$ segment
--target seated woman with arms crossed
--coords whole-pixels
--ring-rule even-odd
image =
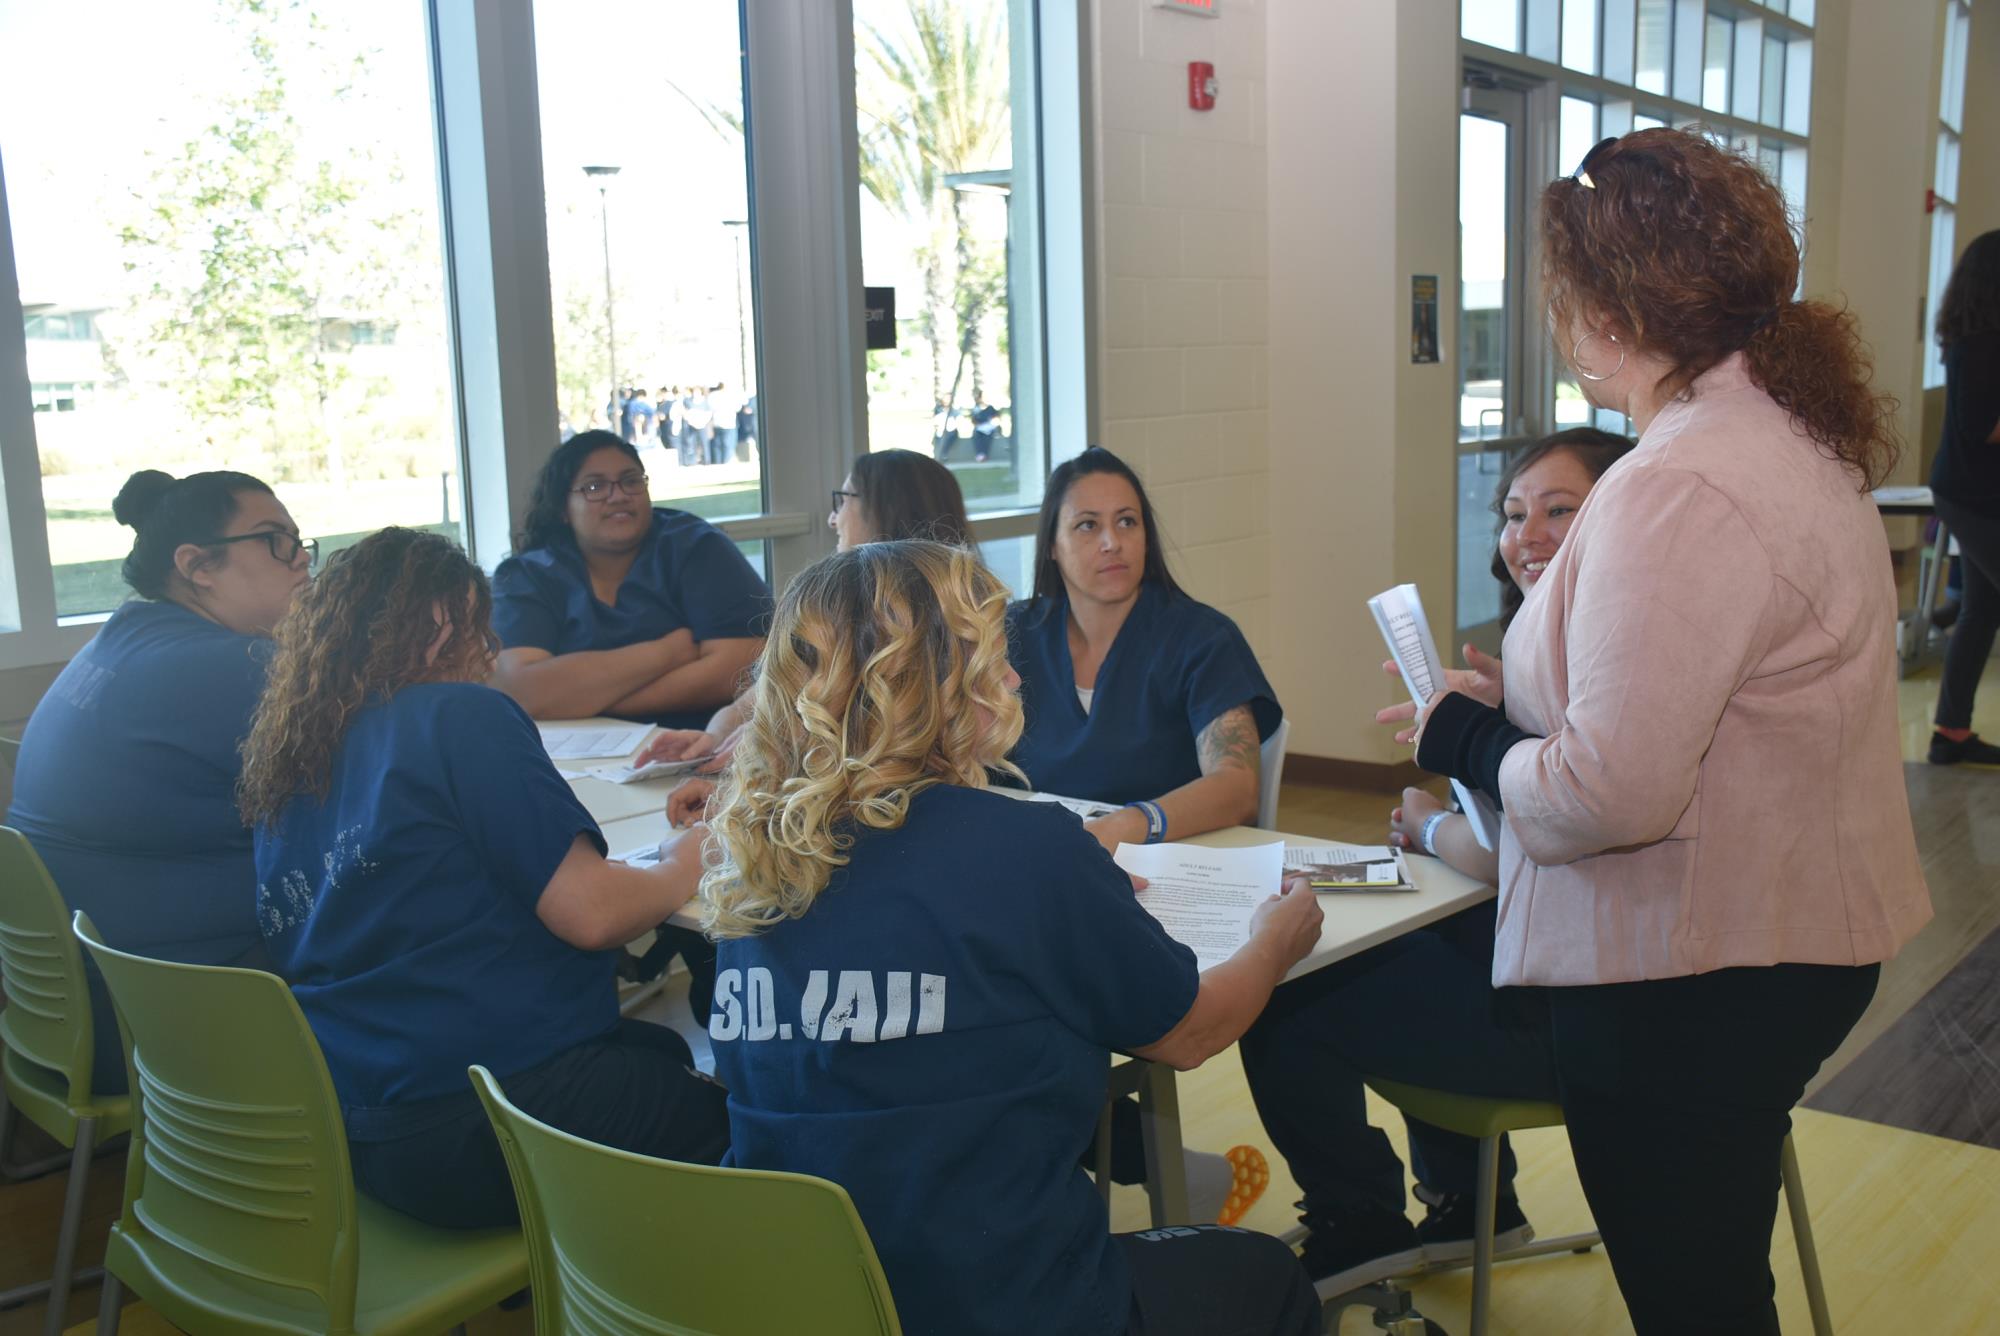
[[[524,531],[493,577],[494,625],[503,646],[493,682],[538,719],[580,718],[606,714],[678,728],[698,728],[738,691],[740,675],[760,650],[769,592],[727,535],[695,515],[650,505],[647,479],[634,448],[607,431],[580,432],[554,452],[538,479]]]
[[[1126,810],[1091,821],[1088,828],[1108,848],[1191,836],[1257,819],[1261,744],[1280,724],[1283,712],[1246,641],[1231,619],[1183,594],[1168,569],[1152,508],[1137,475],[1115,455],[1095,446],[1052,471],[1037,530],[1035,596],[1009,608],[1010,653],[1021,676],[1026,727],[1013,759],[1036,790],[1127,806]]]
[[[849,1190],[880,1255],[906,1332],[924,1334],[1318,1333],[1319,1306],[1296,1261],[1276,1239],[1230,1228],[1110,1235],[1103,1205],[1077,1164],[1101,1108],[1109,1051],[1120,1048],[1188,1070],[1231,1043],[1319,935],[1320,907],[1300,883],[1258,907],[1246,946],[1205,974],[1135,901],[1128,878],[1066,812],[984,791],[1022,729],[1004,633],[1005,588],[966,550],[922,542],[870,543],[815,563],[785,591],[758,675],[756,706],[719,793],[701,909],[722,965],[709,1035],[729,1094],[733,1164],[823,1175]]]
[[[322,1048],[342,1107],[357,1186],[388,1205],[441,1227],[480,1227],[514,1220],[516,1207],[501,1152],[464,1072],[478,1062],[500,1074],[512,1100],[538,1118],[583,1137],[640,1153],[714,1164],[728,1144],[724,1092],[693,1072],[687,1043],[669,1029],[619,1018],[612,949],[663,920],[688,899],[698,841],[682,841],[645,872],[606,861],[600,830],[549,762],[534,724],[515,702],[482,684],[491,669],[490,597],[485,576],[445,537],[392,527],[339,554],[279,630],[269,684],[246,745],[240,806],[256,833],[256,915],[271,956],[292,988]]]
[[[71,908],[89,913],[109,943],[121,948],[191,964],[263,966],[265,960],[253,911],[254,871],[250,836],[234,809],[240,745],[263,684],[270,633],[308,577],[316,551],[266,484],[242,472],[205,472],[181,478],[149,469],[132,475],[112,505],[116,518],[136,532],[122,575],[138,597],[123,604],[60,674],[28,720],[18,759],[9,821],[32,842]],[[120,1034],[96,967],[86,958],[96,1020],[93,1090],[122,1093],[127,1083]]]

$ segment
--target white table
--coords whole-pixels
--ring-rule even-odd
[[[1324,920],[1319,944],[1286,976],[1289,980],[1335,963],[1494,897],[1494,889],[1425,856],[1408,856],[1406,862],[1416,892],[1321,892]],[[1155,1225],[1187,1223],[1188,1206],[1174,1069],[1133,1058],[1114,1069],[1112,1090],[1117,1094],[1136,1092],[1140,1097],[1152,1220]],[[571,782],[575,793],[602,826],[608,846],[614,854],[659,841],[668,833],[664,802],[679,779],[667,778],[618,785],[585,777]],[[1241,847],[1283,840],[1287,845],[1316,845],[1324,839],[1234,826],[1187,841],[1212,847]],[[672,920],[690,927],[699,926],[684,910]],[[575,727],[601,726],[605,721],[576,721]]]
[[[1899,617],[1896,640],[1900,675],[1905,677],[1942,652],[1943,638],[1934,635],[1931,618],[1944,585],[1953,541],[1943,520],[1939,517],[1934,543],[1921,543],[1915,607]],[[1934,496],[1929,486],[1897,486],[1878,488],[1871,494],[1879,512],[1886,517],[1935,518]]]

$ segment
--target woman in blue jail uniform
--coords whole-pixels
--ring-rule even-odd
[[[1185,838],[1219,828],[1254,822],[1258,811],[1260,746],[1282,722],[1282,709],[1246,641],[1231,619],[1185,595],[1168,568],[1152,508],[1137,475],[1114,454],[1094,446],[1054,470],[1047,484],[1037,532],[1034,597],[1009,609],[1010,648],[1022,685],[1026,727],[1013,758],[1036,790],[1124,805],[1123,810],[1088,824],[1105,847]]]
[[[768,589],[726,534],[695,515],[649,504],[648,481],[635,448],[610,432],[589,430],[558,446],[538,478],[524,530],[494,576],[494,626],[502,645],[494,683],[538,720],[612,715],[677,728],[699,728],[738,691],[740,676],[760,650],[769,608]]]
[[[33,712],[22,738],[9,820],[36,849],[71,908],[89,913],[110,944],[148,955],[196,964],[261,966],[265,960],[253,913],[252,843],[234,808],[239,749],[263,684],[270,633],[308,577],[318,545],[302,538],[290,514],[264,482],[243,473],[215,471],[180,478],[149,469],[132,475],[112,505],[115,517],[136,532],[122,575],[137,597],[123,604],[64,669]],[[93,1090],[113,1094],[127,1088],[119,1031],[95,966],[87,963],[95,1016]]]
[[[1230,1044],[1319,935],[1320,907],[1300,883],[1258,907],[1246,946],[1205,974],[1136,902],[1130,881],[1067,812],[985,791],[1022,727],[1004,633],[1005,588],[968,551],[929,542],[871,542],[813,564],[785,592],[758,675],[755,704],[718,796],[702,910],[724,965],[709,1030],[719,1075],[728,1086],[733,1164],[827,1176],[849,1191],[885,1268],[903,1330],[914,1336],[1170,1336],[1175,1333],[1306,1336],[1322,1329],[1318,1302],[1290,1250],[1270,1236],[1214,1226],[1111,1235],[1104,1206],[1076,1161],[1096,1125],[1112,1048],[1189,1069]]]
[[[487,579],[452,542],[436,534],[390,527],[338,555],[278,630],[269,681],[245,747],[240,810],[256,837],[256,918],[277,970],[291,986],[325,1056],[342,1109],[357,1186],[387,1205],[442,1227],[481,1227],[514,1221],[517,1211],[501,1153],[465,1071],[485,1063],[528,1113],[582,1137],[641,1153],[714,1164],[727,1146],[724,1092],[692,1071],[687,1043],[668,1029],[619,1017],[612,950],[678,910],[694,887],[695,841],[681,841],[648,871],[607,862],[601,832],[548,760],[535,725],[513,700],[484,685],[493,655]]]

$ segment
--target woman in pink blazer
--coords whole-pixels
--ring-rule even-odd
[[[1768,1255],[1788,1111],[1870,1002],[1880,968],[1930,917],[1901,772],[1893,646],[1896,599],[1883,529],[1867,493],[1895,459],[1889,400],[1874,393],[1852,317],[1818,302],[1794,302],[1800,262],[1781,194],[1755,165],[1692,133],[1656,128],[1605,141],[1543,195],[1541,238],[1551,331],[1594,404],[1628,414],[1640,443],[1598,483],[1504,639],[1502,682],[1461,680],[1419,723],[1418,762],[1483,789],[1504,807],[1500,899],[1491,980],[1500,1001],[1418,1034],[1387,1005],[1393,987],[1453,996],[1453,981],[1382,967],[1324,992],[1308,1007],[1274,1007],[1253,1046],[1407,1081],[1483,1094],[1555,1096],[1562,1103],[1580,1178],[1638,1333],[1777,1333]],[[1310,1097],[1310,1084],[1274,1092],[1267,1077],[1258,1104]]]

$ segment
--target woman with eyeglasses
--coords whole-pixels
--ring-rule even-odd
[[[317,551],[264,481],[239,472],[204,472],[181,478],[147,469],[131,476],[113,503],[113,515],[136,533],[121,574],[133,593],[57,677],[28,720],[17,764],[9,822],[31,841],[71,908],[86,911],[112,945],[160,958],[207,965],[261,964],[264,958],[253,912],[252,840],[234,810],[239,748],[263,684],[271,632],[307,580]],[[113,1094],[127,1087],[118,1028],[95,967],[88,967],[92,986],[95,1044],[93,1089]]]
[[[540,720],[612,715],[679,729],[700,729],[715,710],[735,697],[744,671],[759,653],[770,606],[768,589],[726,534],[696,515],[652,505],[637,449],[610,431],[586,431],[556,448],[537,481],[524,530],[494,576],[494,625],[502,644],[494,683]]]
[[[1491,967],[1412,985],[1392,964],[1263,1023],[1258,1041],[1297,1068],[1339,1064],[1383,1078],[1475,1095],[1559,1100],[1578,1174],[1638,1335],[1770,1336],[1779,1330],[1769,1257],[1789,1111],[1868,1006],[1881,968],[1931,917],[1901,766],[1895,659],[1896,590],[1883,526],[1868,494],[1897,454],[1889,401],[1875,390],[1853,316],[1816,300],[1795,300],[1801,259],[1783,195],[1755,163],[1693,132],[1658,128],[1606,141],[1542,194],[1539,249],[1556,345],[1595,406],[1627,415],[1637,446],[1596,484],[1506,634],[1500,682],[1457,677],[1412,728],[1409,708],[1382,712],[1416,739],[1419,765],[1482,789],[1503,807],[1497,928]],[[1310,1127],[1309,1093],[1295,1084],[1287,1118]],[[1309,1201],[1323,1186],[1298,1174]]]
[[[514,701],[485,685],[494,653],[487,579],[453,542],[437,534],[389,527],[337,555],[279,629],[267,687],[244,747],[241,818],[255,833],[255,917],[277,971],[291,986],[324,1054],[341,1105],[357,1186],[386,1205],[442,1227],[482,1227],[513,1222],[517,1209],[500,1149],[465,1072],[470,1063],[485,1063],[529,1114],[580,1136],[641,1154],[716,1163],[728,1144],[724,1091],[692,1071],[688,1045],[671,1029],[619,1017],[613,949],[675,912],[694,890],[698,841],[681,841],[645,871],[607,861],[601,831],[548,759],[535,726]]]

